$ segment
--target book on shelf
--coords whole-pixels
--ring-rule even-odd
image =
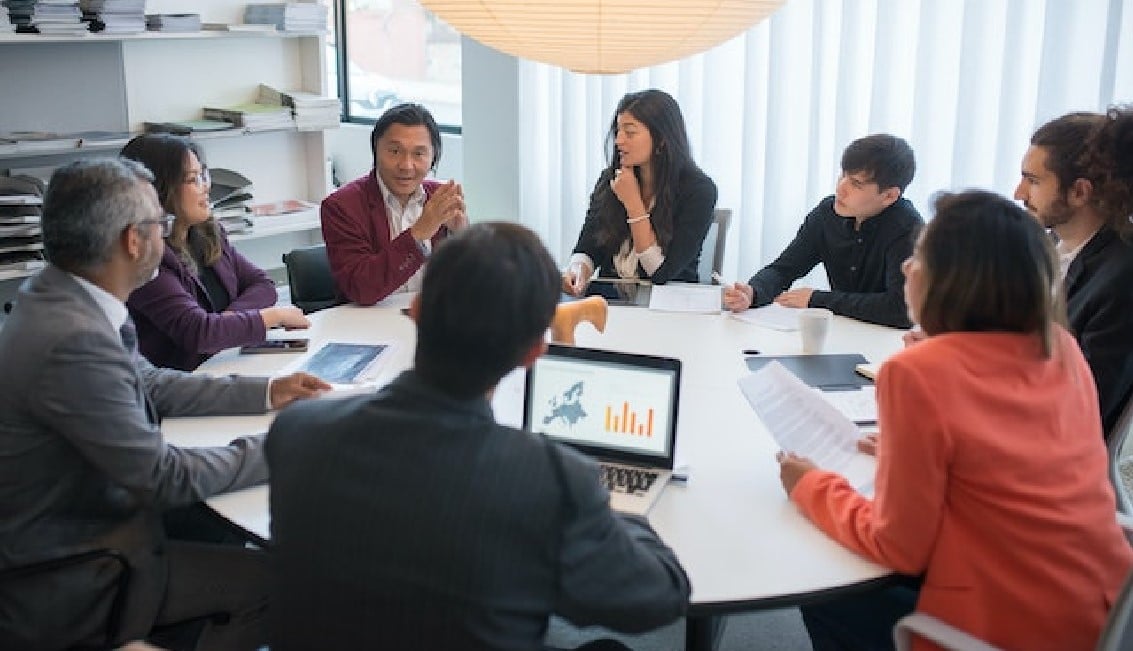
[[[283,91],[264,84],[259,85],[257,102],[262,104],[291,107],[296,127],[301,130],[317,130],[338,127],[341,119],[341,104],[339,99],[303,91]]]
[[[180,33],[201,31],[201,21],[200,14],[190,13],[167,13],[163,14],[146,14],[146,26],[148,31],[154,31]]]
[[[303,213],[312,210],[318,206],[314,202],[295,199],[284,200],[257,204],[250,206],[254,220],[259,221],[265,218],[271,218],[298,213]]]
[[[244,24],[270,24],[282,31],[306,31],[323,32],[327,30],[328,7],[324,5],[311,2],[289,2],[285,3],[252,3],[245,6]]]
[[[0,271],[13,271],[20,272],[37,270],[43,268],[46,264],[41,253],[36,251],[19,251],[15,252],[0,252]]]
[[[41,237],[37,236],[35,237],[6,237],[0,240],[0,253],[20,252],[29,251],[42,251],[43,245]]]
[[[237,126],[253,131],[294,128],[295,124],[289,107],[275,106],[252,102],[228,107],[204,107],[203,114],[206,119],[228,121]]]
[[[0,246],[4,243],[4,238],[26,238],[41,237],[42,233],[39,222],[11,224],[6,224],[0,217]]]
[[[40,131],[23,131],[19,132],[7,132],[0,135],[6,142],[15,144],[13,153],[36,153],[77,148],[80,142],[80,138],[74,134]]]
[[[143,126],[145,133],[171,133],[177,135],[191,135],[195,133],[220,132],[236,129],[235,125],[228,121],[208,119],[197,119],[195,120],[185,120],[158,122],[144,122]]]

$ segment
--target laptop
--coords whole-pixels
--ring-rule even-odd
[[[527,371],[523,416],[523,428],[569,445],[597,460],[601,467],[600,479],[610,492],[612,509],[644,516],[656,501],[671,477],[674,461],[681,367],[681,362],[676,359],[553,344]]]

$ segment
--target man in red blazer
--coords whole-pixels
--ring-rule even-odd
[[[406,103],[388,109],[376,123],[370,137],[375,163],[370,173],[343,186],[322,201],[320,215],[331,269],[339,291],[348,300],[363,305],[371,305],[396,292],[420,290],[423,265],[435,246],[450,233],[467,225],[462,187],[452,180],[444,183],[424,179],[440,160],[442,145],[438,126],[428,110],[421,105]]]

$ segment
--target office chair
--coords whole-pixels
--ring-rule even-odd
[[[121,642],[118,638],[132,570],[125,556],[116,550],[101,549],[0,570],[0,600],[7,602],[11,593],[26,596],[32,591],[45,595],[46,599],[29,598],[29,603],[4,603],[0,610],[0,648],[63,648],[79,651],[105,649]],[[61,613],[56,602],[59,589],[73,589],[84,578],[110,579],[109,589],[93,591],[88,600],[89,609],[75,604],[79,612]],[[100,630],[78,630],[74,628],[91,612],[106,609],[105,623]]]
[[[713,217],[713,222],[710,226],[703,242],[698,268],[698,279],[701,284],[713,284],[712,273],[720,271],[723,263],[726,244],[726,239],[732,213],[731,209],[715,209]]]
[[[316,245],[308,247],[295,249],[283,256],[283,261],[286,267],[292,303],[306,314],[314,312],[341,304],[345,301],[339,297],[331,271],[325,245]]]
[[[1001,651],[997,648],[931,615],[923,613],[913,613],[900,619],[892,632],[896,651],[909,651],[912,647],[912,640],[914,635],[930,640],[942,648],[952,651]],[[1121,651],[1133,648],[1133,572],[1126,579],[1110,612],[1095,649],[1099,651]],[[1119,512],[1116,516],[1128,540],[1133,544],[1133,519]],[[1128,406],[1122,416],[1123,422],[1129,414]]]
[[[1110,479],[1115,491],[1117,502],[1117,510],[1121,513],[1133,516],[1133,506],[1126,486],[1120,471],[1120,462],[1122,458],[1123,450],[1133,430],[1133,397],[1127,401],[1119,418],[1107,436],[1106,441],[1109,458],[1109,469]]]

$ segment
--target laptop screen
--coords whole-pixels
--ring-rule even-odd
[[[528,369],[524,408],[524,427],[579,448],[597,457],[671,467],[676,425],[680,371],[680,361],[673,359],[573,347],[553,346]]]

